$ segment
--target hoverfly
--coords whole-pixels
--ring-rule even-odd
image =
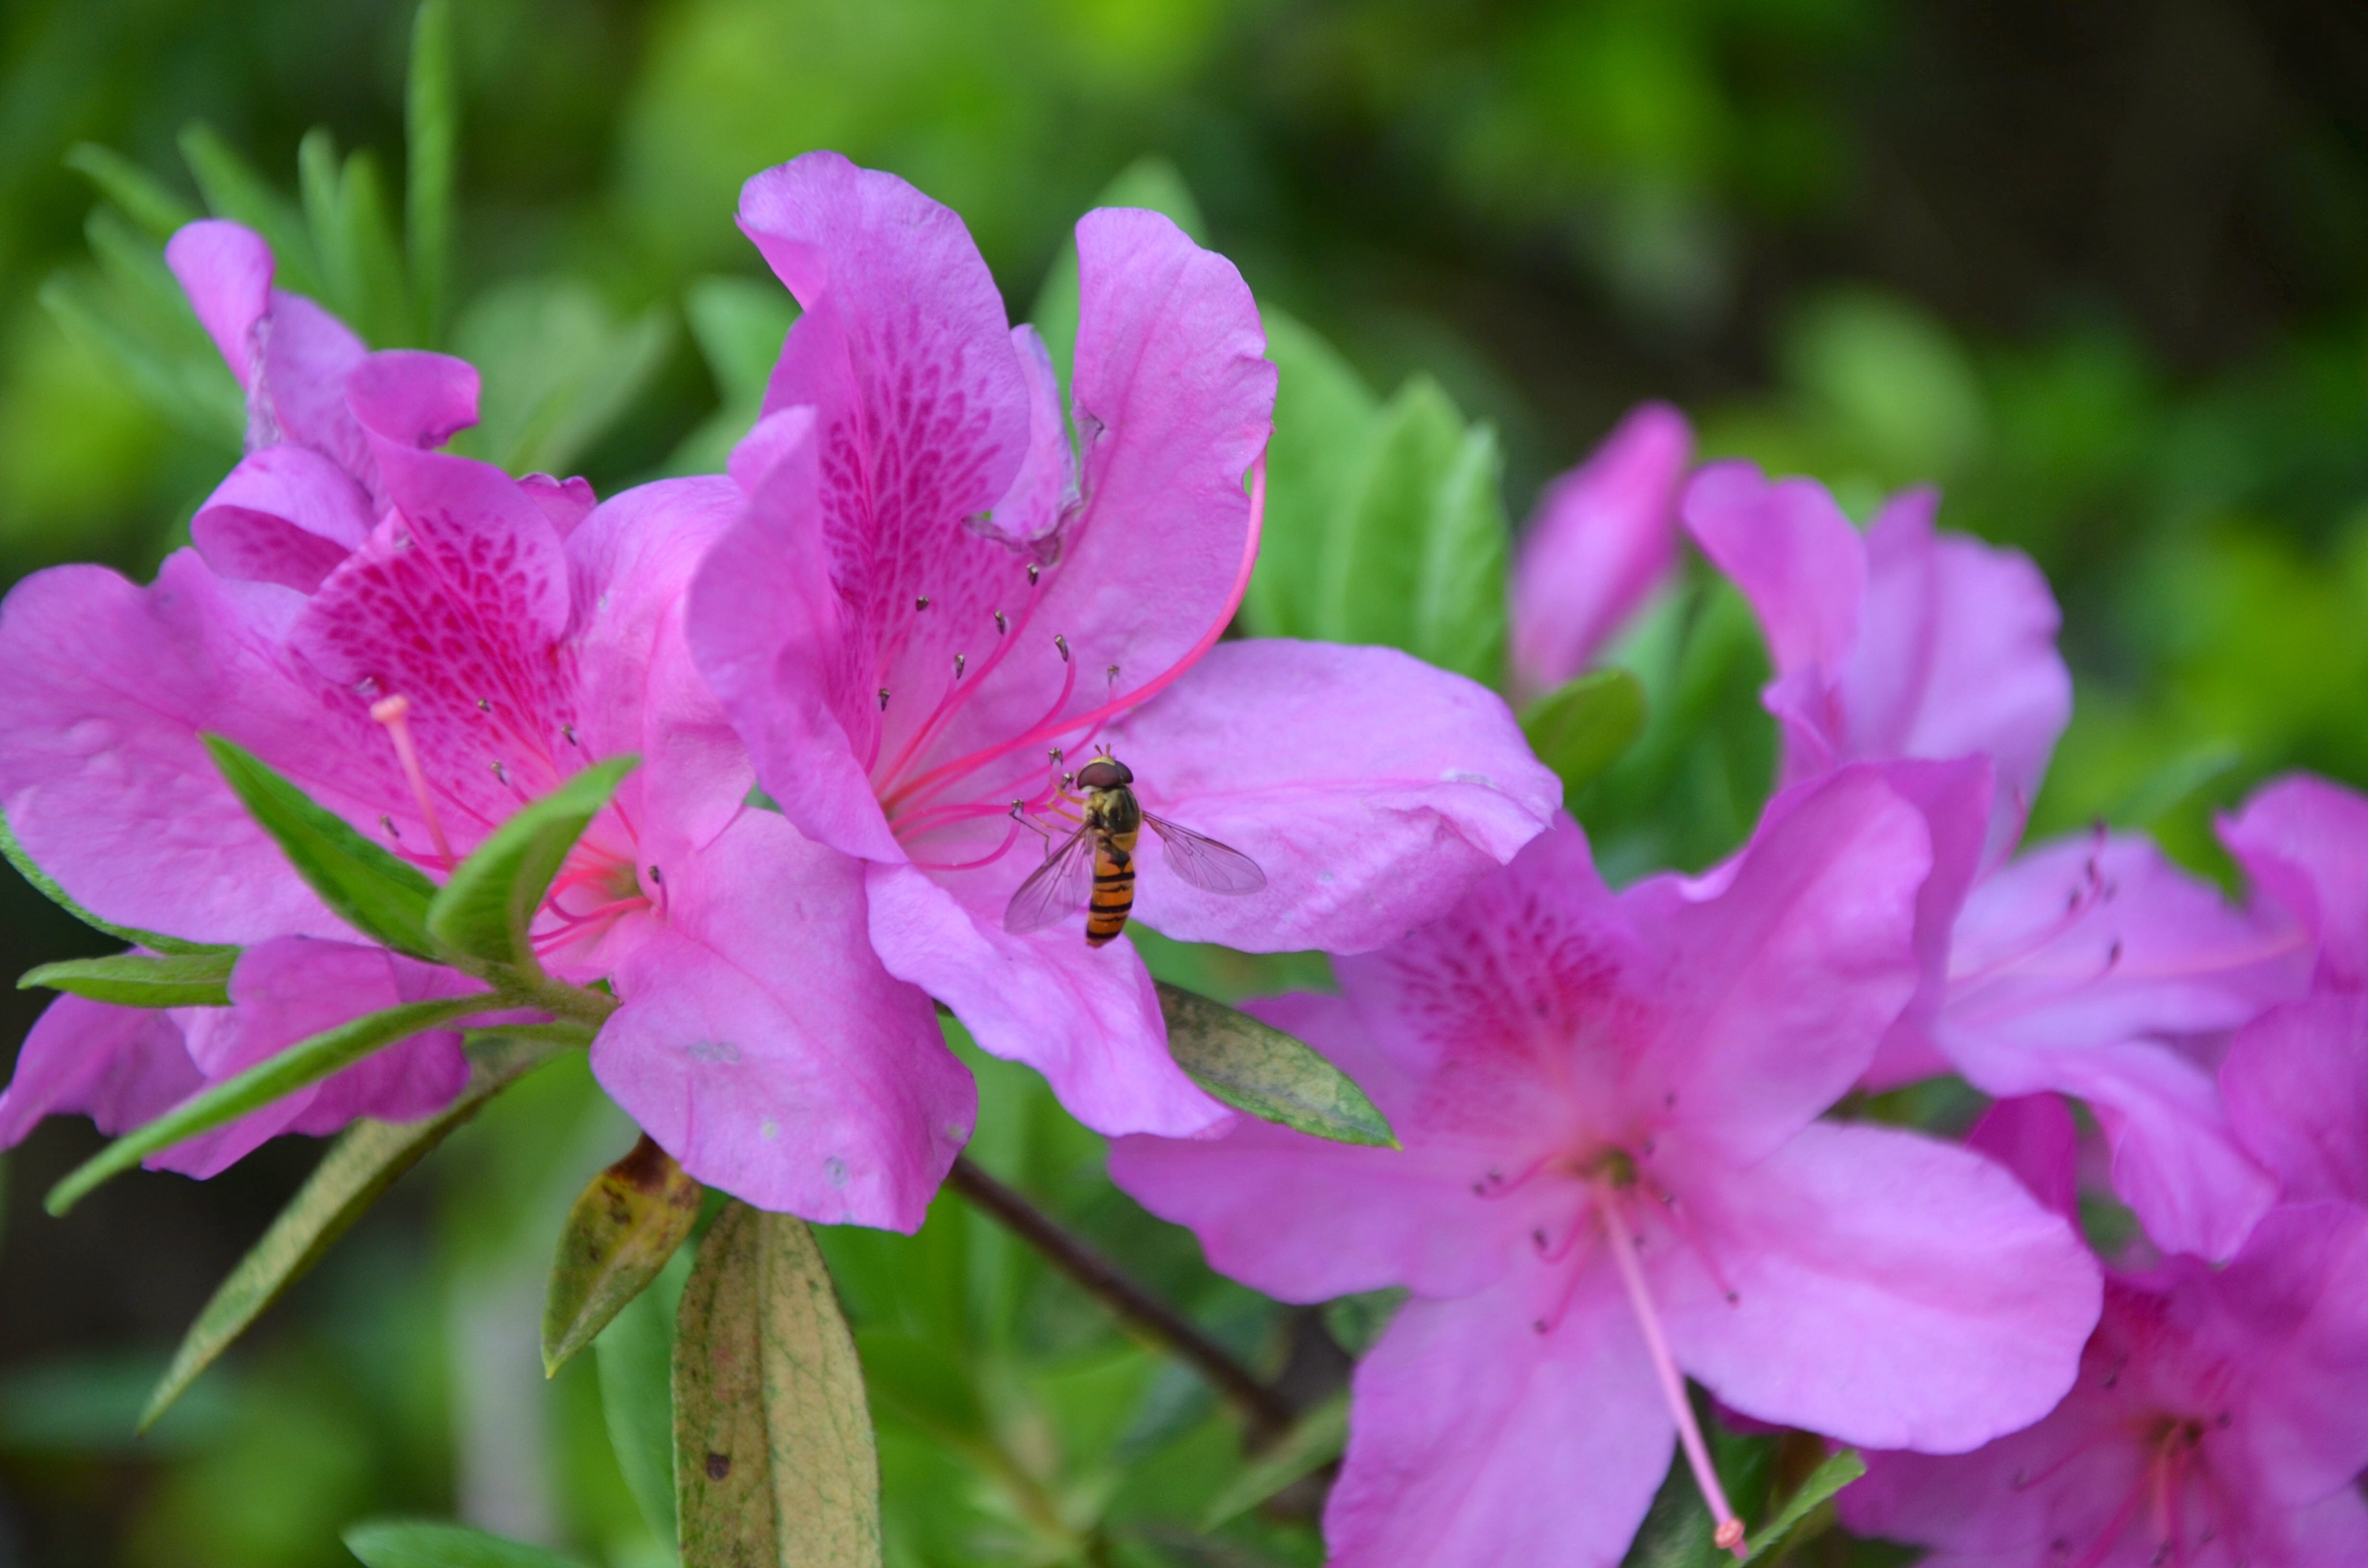
[[[1048,846],[1045,861],[1017,890],[1007,907],[1003,925],[1010,934],[1026,934],[1055,925],[1081,904],[1088,906],[1086,938],[1090,947],[1104,946],[1121,933],[1133,904],[1136,848],[1142,826],[1147,824],[1161,839],[1166,865],[1189,884],[1213,893],[1238,895],[1258,892],[1267,882],[1258,864],[1239,851],[1144,810],[1131,789],[1133,771],[1106,751],[1076,771],[1073,781],[1084,790],[1082,824],[1063,843]]]

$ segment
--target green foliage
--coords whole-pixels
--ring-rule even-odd
[[[610,758],[570,777],[550,793],[526,804],[504,821],[452,871],[439,889],[433,886],[420,922],[436,946],[430,950],[451,957],[464,968],[522,989],[539,989],[543,976],[528,935],[529,925],[569,853],[594,816],[606,807],[624,776],[639,764],[637,756]]]
[[[361,835],[336,814],[311,800],[302,789],[237,744],[217,735],[206,735],[205,744],[223,778],[249,813],[278,844],[296,871],[332,911],[358,931],[403,952],[434,960],[440,950],[428,925],[430,905],[439,891],[424,873]]]
[[[1162,981],[1156,985],[1172,1054],[1187,1074],[1214,1097],[1235,1108],[1315,1136],[1354,1144],[1394,1148],[1398,1145],[1384,1119],[1356,1084],[1308,1046],[1246,1014]]]
[[[699,279],[687,290],[683,302],[691,335],[712,379],[721,404],[677,449],[666,465],[669,473],[723,472],[731,448],[752,427],[760,412],[766,385],[799,311],[788,291],[774,281],[712,277]]]
[[[1136,161],[1114,178],[1091,205],[1097,208],[1137,208],[1156,211],[1171,219],[1187,234],[1203,244],[1207,242],[1206,225],[1197,204],[1175,166],[1164,158],[1150,156]],[[1064,395],[1068,392],[1079,322],[1081,283],[1077,253],[1073,236],[1062,245],[1036,296],[1029,319],[1041,334]]]
[[[453,449],[516,472],[569,473],[586,452],[626,414],[647,385],[673,343],[673,324],[663,311],[652,310],[631,321],[619,320],[594,289],[574,278],[518,279],[485,291],[471,302],[452,332],[452,350],[478,368],[484,383],[480,423],[456,438]]]
[[[417,301],[417,317],[427,342],[436,341],[441,330],[451,268],[460,132],[461,90],[449,0],[422,0],[415,17],[405,103],[406,156],[406,239]]]
[[[678,1248],[652,1285],[628,1301],[594,1342],[606,1432],[623,1478],[654,1539],[673,1543],[677,1535],[672,1375],[674,1328],[678,1303],[689,1273],[692,1252]]]
[[[238,953],[234,950],[152,957],[131,954],[88,960],[68,960],[37,967],[19,979],[18,989],[40,986],[116,1005],[143,1007],[229,1005],[228,983]]]
[[[1202,1528],[1212,1531],[1341,1457],[1347,1445],[1349,1401],[1344,1392],[1332,1397],[1307,1413],[1270,1448],[1247,1463],[1203,1511]]]
[[[1566,800],[1574,799],[1619,758],[1644,731],[1645,717],[1644,686],[1631,671],[1609,669],[1584,674],[1531,704],[1520,716],[1523,731],[1536,755],[1563,779]]]
[[[627,1156],[603,1170],[578,1198],[561,1233],[545,1302],[541,1349],[547,1375],[597,1337],[620,1312],[647,1289],[689,1235],[705,1190],[644,1134]]]
[[[1749,1555],[1755,1559],[1777,1548],[1844,1487],[1864,1476],[1867,1466],[1855,1449],[1843,1449],[1829,1456],[1796,1489],[1769,1522],[1747,1540]]]
[[[575,1560],[464,1527],[421,1521],[384,1520],[356,1525],[344,1533],[345,1545],[366,1568],[582,1568]]]

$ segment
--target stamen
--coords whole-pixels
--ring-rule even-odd
[[[931,601],[929,596],[923,594],[916,597],[916,612],[924,611],[928,608]]]
[[[993,617],[999,636],[1008,633],[1008,626],[1007,618],[1004,612],[998,608],[993,611]]]
[[[407,698],[396,693],[371,704],[370,716],[387,730],[438,852],[448,866],[458,862],[442,829],[408,729],[407,717],[410,707]]]
[[[1069,663],[1070,652],[1064,634],[1055,633],[1053,640],[1064,664]]]
[[[891,694],[889,688],[883,687],[879,689],[877,694],[880,709],[884,712],[889,705]]]
[[[481,697],[477,701],[477,706],[481,712],[491,712],[493,706],[489,699]]]
[[[1599,1182],[1597,1209],[1665,1398],[1677,1425],[1680,1442],[1700,1489],[1717,1523],[1713,1538],[1715,1544],[1742,1560],[1748,1555],[1743,1544],[1745,1529],[1724,1494],[1651,1300],[1624,1215],[1609,1183]]]
[[[565,722],[561,727],[563,736],[568,744],[575,746],[579,745],[573,722]]]
[[[1032,587],[1037,585],[1040,577],[1041,570],[1040,564],[1031,562],[1026,567],[1026,573],[1029,585]]]
[[[954,679],[958,681],[962,677],[966,665],[966,653],[957,653],[953,655],[954,668]]]

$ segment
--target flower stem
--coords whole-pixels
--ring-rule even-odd
[[[1641,1329],[1661,1389],[1677,1424],[1679,1440],[1701,1491],[1716,1521],[1714,1541],[1740,1560],[1748,1556],[1742,1523],[1726,1500],[1648,1292],[1634,1241],[1614,1195],[1606,1187],[1597,1206],[1609,1244]]]
[[[1292,1425],[1297,1415],[1291,1403],[1183,1315],[1125,1275],[1114,1263],[1063,1228],[1017,1192],[964,1157],[957,1157],[947,1181],[955,1190],[1044,1256],[1056,1267],[1101,1301],[1123,1322],[1156,1339],[1195,1368],[1222,1394],[1234,1403],[1262,1435],[1279,1434]]]

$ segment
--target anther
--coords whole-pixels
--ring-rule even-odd
[[[371,704],[370,715],[386,728],[436,847],[448,865],[456,861],[442,830],[408,730],[407,718],[410,707],[407,698],[396,693]]]
[[[654,886],[663,886],[663,877],[661,868],[655,863],[652,863],[649,869],[652,882]]]
[[[572,722],[561,726],[563,737],[571,746],[579,745]]]
[[[880,708],[884,712],[888,707],[891,694],[889,688],[882,687],[878,690],[877,695]]]
[[[489,699],[481,697],[477,701],[477,706],[481,712],[490,712],[493,708]]]
[[[1056,745],[1048,748],[1049,760],[1056,766],[1064,759],[1064,748]]]
[[[957,681],[962,677],[966,665],[966,654],[958,652],[954,656],[954,677]]]
[[[1002,635],[1008,633],[1008,621],[1004,612],[998,608],[992,612],[998,634]]]
[[[491,769],[497,781],[507,783],[507,777],[502,764],[497,758],[490,763]]]
[[[923,594],[916,597],[916,611],[925,611],[928,607],[931,601],[929,596]]]
[[[1041,566],[1036,563],[1030,563],[1025,570],[1029,583],[1031,587],[1037,585],[1041,571]]]
[[[1056,633],[1053,639],[1056,647],[1064,663],[1067,663],[1070,658],[1070,652],[1064,635]]]
[[[391,837],[399,838],[399,831],[390,816],[382,813],[379,820]]]

